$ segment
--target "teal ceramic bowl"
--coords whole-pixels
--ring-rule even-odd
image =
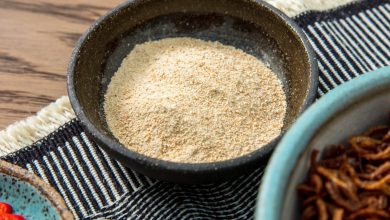
[[[13,208],[13,213],[24,216],[26,220],[58,220],[56,219],[70,220],[74,219],[73,216],[58,193],[49,185],[44,182],[40,178],[25,170],[17,166],[11,164],[4,161],[0,161],[0,202],[4,202],[10,204]]]
[[[259,193],[255,217],[257,219],[266,220],[299,219],[300,213],[299,201],[296,188],[299,183],[303,182],[307,174],[309,167],[310,155],[314,148],[320,151],[331,144],[344,143],[349,136],[361,133],[373,126],[380,124],[388,123],[388,114],[390,110],[390,66],[360,76],[336,88],[320,99],[307,110],[296,122],[286,134],[275,150],[267,167]]]

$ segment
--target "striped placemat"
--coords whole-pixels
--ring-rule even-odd
[[[62,196],[77,219],[95,219],[99,218],[118,219],[252,219],[258,187],[260,183],[263,167],[260,167],[252,173],[221,184],[197,185],[179,185],[157,181],[136,173],[113,160],[91,140],[87,136],[77,120],[73,120],[33,145],[6,156],[3,159],[23,167],[42,177],[44,181],[52,185]],[[367,0],[357,2],[331,11],[321,12],[308,12],[296,17],[296,21],[304,30],[317,53],[320,72],[320,84],[318,92],[319,97],[340,84],[364,73],[390,64],[390,1],[375,1]]]

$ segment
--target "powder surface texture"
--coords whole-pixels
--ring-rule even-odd
[[[250,153],[268,143],[281,133],[286,110],[286,99],[281,82],[274,73],[255,57],[233,47],[216,42],[211,42],[190,38],[168,38],[137,45],[123,61],[120,67],[112,78],[105,95],[104,110],[108,126],[112,132],[122,144],[132,150],[151,157],[169,161],[191,163],[199,163],[220,161],[230,159]]]

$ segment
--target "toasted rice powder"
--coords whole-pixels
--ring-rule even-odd
[[[137,45],[123,61],[120,67],[112,78],[105,95],[104,110],[108,126],[116,138],[126,147],[141,154],[168,161],[191,163],[213,162],[231,159],[247,154],[265,145],[278,136],[281,132],[286,111],[286,99],[281,82],[273,72],[255,57],[246,53],[239,49],[216,42],[211,42],[190,38],[168,38]]]

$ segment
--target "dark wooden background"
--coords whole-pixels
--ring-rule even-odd
[[[72,49],[80,34],[98,17],[104,14],[109,10],[119,4],[122,0],[0,0],[0,130],[4,128],[11,123],[34,114],[42,108],[59,97],[66,94],[66,70]]]

